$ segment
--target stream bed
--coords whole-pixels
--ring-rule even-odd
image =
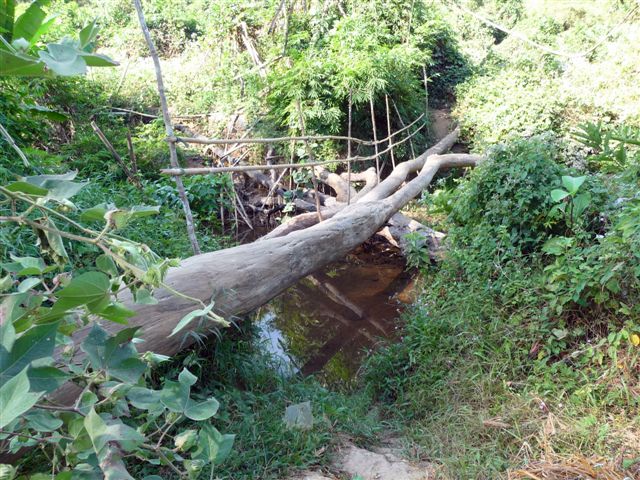
[[[399,317],[403,307],[413,301],[414,282],[412,273],[407,271],[404,259],[396,248],[382,242],[370,241],[359,247],[344,259],[306,277],[288,289],[256,312],[256,320],[262,346],[270,352],[277,362],[277,368],[285,375],[300,373],[304,375],[315,374],[328,384],[337,384],[347,382],[355,376],[367,351],[384,338],[394,338],[398,329]]]

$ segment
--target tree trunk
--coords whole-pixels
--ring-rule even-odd
[[[417,159],[399,164],[390,176],[356,202],[348,205],[323,209],[323,214],[327,219],[310,227],[281,236],[231,248],[190,257],[168,272],[165,283],[172,288],[206,303],[213,299],[216,312],[229,319],[246,314],[263,305],[300,279],[334,261],[338,260],[376,233],[394,214],[429,185],[434,175],[441,169],[457,167],[472,167],[480,161],[481,157],[465,154],[429,155],[438,145]],[[190,300],[176,296],[164,289],[159,289],[155,295],[158,301],[156,305],[134,305],[130,292],[124,292],[120,299],[126,306],[136,312],[136,316],[130,319],[128,326],[142,326],[143,349],[167,355],[174,355],[188,344],[191,337],[185,337],[183,332],[173,337],[169,336],[181,318],[198,307]],[[409,173],[418,169],[421,173],[395,192]],[[108,322],[104,327],[113,332],[120,330],[123,326]],[[77,334],[80,338],[88,332],[87,326]],[[64,392],[55,398],[65,398]],[[73,395],[68,388],[65,393]],[[327,212],[333,215],[329,219]]]

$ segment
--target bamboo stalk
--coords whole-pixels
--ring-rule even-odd
[[[405,125],[399,110],[395,101],[393,99],[392,101],[393,105],[396,113],[398,117],[400,124],[404,127]],[[413,142],[409,139],[409,144],[412,158],[416,157],[414,149]]]
[[[389,138],[391,135],[391,124],[390,117],[389,100],[388,95],[385,94],[386,117],[387,125],[387,131]],[[391,148],[390,153],[391,160],[393,168],[396,166],[393,148],[392,148],[391,144],[391,140],[389,140],[389,147]]]
[[[316,209],[319,222],[323,221],[321,210],[320,200],[319,196],[318,183],[314,167],[310,167],[312,182],[314,189],[314,193]],[[300,100],[297,100],[297,105],[299,117],[299,122],[302,136],[305,136],[305,126],[302,109],[301,105]],[[313,152],[307,140],[304,141],[305,146],[308,156],[312,163],[314,158]]]
[[[370,98],[370,107],[372,126],[374,142],[376,169],[377,174],[377,178],[378,184],[380,181],[380,168],[378,147],[377,136],[377,129],[376,127],[375,116],[373,98]]]
[[[166,97],[160,62],[154,43],[145,20],[141,0],[133,0],[137,13],[140,25],[151,55],[154,65],[157,85],[166,133],[168,137],[173,137],[174,135]],[[193,250],[196,255],[201,254],[200,249],[196,235],[193,218],[189,203],[181,177],[176,175],[174,178],[178,191],[179,197],[182,203],[186,222],[188,236]],[[174,169],[179,168],[176,145],[174,141],[169,143],[170,161],[171,167]]]
[[[348,114],[348,137],[351,138],[352,132],[352,92],[350,89],[349,93]],[[347,173],[348,177],[347,184],[348,182],[347,195],[347,204],[350,204],[351,198],[351,161],[347,161]],[[351,140],[348,140],[347,147],[347,159],[351,158]]]

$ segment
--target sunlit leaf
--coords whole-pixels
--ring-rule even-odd
[[[87,69],[87,65],[83,58],[75,48],[67,44],[51,43],[47,45],[47,50],[39,50],[38,54],[41,59],[47,66],[51,70],[56,74],[62,76],[84,75]]]
[[[213,307],[213,303],[209,305],[204,309],[195,310],[189,313],[182,318],[174,328],[169,336],[172,336],[184,329],[185,327],[195,319],[206,315],[211,311]]]
[[[570,193],[564,190],[560,189],[553,189],[550,194],[552,199],[556,202],[558,202],[562,200],[570,195]]]
[[[24,413],[31,409],[36,403],[42,395],[42,393],[34,393],[30,392],[30,385],[27,373],[26,367],[10,379],[0,387],[0,404],[3,408],[0,408],[0,428],[3,428]]]
[[[39,325],[35,326],[16,339],[9,351],[0,345],[0,385],[5,383],[19,372],[26,368],[34,361],[50,357],[53,353],[55,342],[55,336],[58,325],[58,322],[54,323]]]
[[[45,5],[49,2],[40,0],[32,2],[22,15],[19,16],[15,21],[13,28],[13,39],[23,38],[31,43],[41,26],[47,15],[41,7]]]
[[[567,189],[570,195],[575,195],[579,189],[582,184],[583,184],[587,177],[585,176],[578,177],[566,176],[562,176],[562,182],[563,186]]]
[[[48,191],[47,189],[38,186],[24,181],[17,181],[13,182],[5,187],[8,190],[14,192],[18,192],[36,196],[43,196],[47,195]]]

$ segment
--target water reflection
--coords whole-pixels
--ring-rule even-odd
[[[412,276],[405,269],[404,261],[397,251],[386,245],[373,245],[367,244],[351,254],[342,262],[331,264],[323,271],[314,273],[297,283],[258,311],[258,324],[263,344],[279,361],[282,374],[301,373],[305,375],[316,373],[330,383],[343,382],[353,377],[359,368],[366,349],[371,347],[382,337],[391,337],[395,335],[398,317],[404,303],[411,302]]]

